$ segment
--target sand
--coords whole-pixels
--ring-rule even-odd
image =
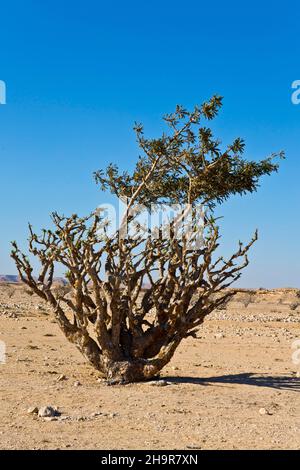
[[[64,337],[45,306],[34,296],[29,296],[22,286],[0,286],[0,340],[6,344],[6,363],[0,365],[0,449],[300,449],[300,381],[299,376],[300,364],[295,363],[300,356],[292,348],[294,341],[300,339],[300,306],[295,306],[297,299],[295,290],[256,291],[248,305],[247,294],[241,292],[226,310],[215,312],[199,331],[199,340],[190,338],[181,344],[170,364],[162,371],[161,377],[167,384],[140,383],[123,386],[108,386],[98,373],[89,366],[79,352]],[[46,420],[28,412],[29,407],[55,406],[62,415],[52,420]]]

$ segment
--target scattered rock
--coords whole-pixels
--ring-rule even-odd
[[[60,416],[60,415],[59,411],[55,408],[51,406],[43,406],[45,407],[41,407],[38,412],[38,416],[43,418],[54,417]]]
[[[79,381],[75,381],[73,385],[75,386],[73,387],[78,387],[82,385]]]
[[[149,382],[150,385],[155,386],[161,387],[166,386],[171,384],[172,383],[165,381],[167,380],[155,380],[157,381],[153,381]]]
[[[217,333],[214,335],[216,339],[220,339],[224,338],[224,334],[222,333]]]
[[[59,419],[59,421],[66,421],[71,420],[71,417],[69,416],[60,416]]]
[[[97,417],[103,414],[102,412],[94,412],[89,416],[92,418]]]
[[[260,408],[259,410],[259,414],[264,415],[270,415],[271,413],[265,408]]]
[[[56,380],[58,382],[62,381],[67,380],[67,377],[64,375],[62,374],[58,376]]]
[[[75,418],[77,422],[78,421],[86,421],[88,418],[85,416],[79,416]]]
[[[28,408],[27,411],[28,414],[38,414],[39,410],[38,407],[34,406],[32,406]]]

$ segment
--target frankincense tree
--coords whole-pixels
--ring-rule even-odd
[[[217,95],[200,107],[196,107],[190,112],[178,106],[174,113],[164,118],[170,130],[157,139],[145,139],[142,125],[135,126],[137,141],[142,153],[132,173],[120,172],[116,166],[110,165],[106,170],[94,173],[96,181],[104,190],[108,190],[127,203],[125,216],[114,234],[109,233],[107,219],[99,209],[87,217],[51,215],[55,227],[51,230],[45,230],[38,236],[30,225],[29,252],[40,260],[41,272],[36,277],[29,259],[13,241],[12,255],[22,281],[35,293],[51,305],[57,322],[69,341],[75,344],[92,366],[103,373],[110,383],[125,383],[149,379],[157,374],[170,360],[181,341],[190,336],[194,336],[207,315],[230,299],[235,291],[227,288],[240,277],[242,269],[248,265],[247,254],[257,235],[246,245],[240,243],[236,252],[227,259],[216,255],[220,237],[219,229],[212,215],[215,206],[232,195],[256,191],[261,176],[270,174],[278,169],[277,157],[284,157],[281,152],[258,162],[243,159],[244,143],[240,138],[221,151],[221,143],[213,137],[212,131],[202,123],[216,117],[223,101]],[[136,218],[141,206],[148,208],[161,204],[175,204],[188,207],[192,214],[192,229],[178,234],[178,217],[169,222],[167,236],[160,227],[155,237],[150,230],[142,230]],[[70,289],[52,289],[56,263],[64,265]],[[202,226],[201,242],[194,245],[189,242]],[[196,206],[203,204],[207,211],[202,224]],[[123,230],[131,224],[135,231]]]

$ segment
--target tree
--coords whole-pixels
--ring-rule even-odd
[[[76,345],[93,367],[102,372],[110,383],[124,383],[145,380],[155,376],[170,360],[181,341],[190,336],[194,337],[206,316],[226,302],[234,295],[234,290],[227,288],[240,277],[242,269],[248,265],[247,253],[257,238],[257,232],[248,244],[239,243],[238,250],[228,259],[215,256],[220,237],[219,229],[213,217],[213,208],[233,194],[242,194],[257,190],[260,177],[278,170],[278,163],[274,161],[275,157],[283,157],[283,152],[258,162],[243,159],[244,141],[238,138],[223,151],[209,128],[202,126],[202,121],[214,119],[223,101],[216,95],[211,100],[190,112],[178,106],[174,113],[163,118],[172,130],[158,139],[145,139],[142,126],[137,124],[135,128],[138,143],[142,153],[132,174],[126,172],[120,173],[117,166],[111,165],[104,171],[95,172],[95,178],[104,190],[108,189],[119,198],[127,201],[126,213],[117,231],[112,236],[108,230],[108,221],[100,210],[84,218],[76,216],[66,217],[53,213],[54,230],[44,230],[40,236],[36,235],[30,225],[29,252],[40,260],[41,274],[35,279],[30,261],[14,241],[12,253],[21,279],[34,292],[51,305],[57,322],[68,339]],[[168,237],[160,226],[155,237],[147,229],[143,230],[137,218],[141,205],[148,207],[172,203],[187,205],[192,216],[189,230],[178,236],[178,223],[184,219],[185,209],[168,224]],[[59,291],[52,289],[56,262],[64,266],[72,293],[67,290]],[[197,206],[201,203],[207,208],[202,226],[202,244],[190,245],[198,234],[201,222]],[[130,225],[135,227],[134,233],[123,230]]]

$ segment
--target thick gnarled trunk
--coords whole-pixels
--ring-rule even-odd
[[[157,376],[161,370],[171,359],[176,349],[182,340],[182,336],[179,334],[174,337],[174,339],[161,348],[158,354],[151,359],[139,358],[114,357],[108,350],[108,354],[101,352],[99,356],[99,360],[95,362],[94,348],[82,350],[80,346],[78,347],[89,361],[91,365],[101,372],[105,377],[110,385],[119,384],[124,384],[150,380]]]
[[[105,375],[109,385],[120,384],[125,384],[133,382],[138,382],[148,380],[156,376],[159,371],[157,367],[149,365],[141,360],[123,360],[125,361],[114,362],[108,363],[106,368]]]

